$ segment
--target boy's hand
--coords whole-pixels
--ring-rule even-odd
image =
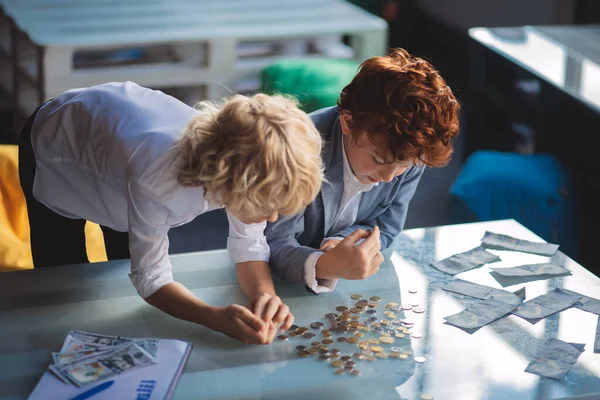
[[[214,324],[212,328],[224,334],[240,341],[246,344],[263,344],[265,341],[266,332],[269,331],[268,325],[255,315],[247,308],[237,304],[233,304],[226,307],[220,307],[215,309]]]
[[[340,278],[352,280],[363,279],[368,278],[379,270],[379,266],[384,260],[380,250],[381,249],[379,228],[376,225],[371,232],[360,229],[358,229],[336,245],[335,247],[319,257],[316,267],[316,277],[320,279],[338,279]],[[361,244],[355,244],[362,239],[366,239]]]
[[[256,316],[260,318],[266,323],[272,322],[274,329],[272,333],[267,336],[270,340],[266,343],[270,343],[273,339],[275,333],[277,333],[277,327],[281,326],[279,332],[287,331],[293,323],[294,317],[290,311],[288,306],[284,304],[278,296],[267,293],[259,293],[255,298],[251,300],[250,309]]]
[[[335,248],[338,244],[342,242],[343,239],[337,239],[331,238],[333,239],[329,239],[322,243],[322,244],[319,250],[323,252],[327,252]]]

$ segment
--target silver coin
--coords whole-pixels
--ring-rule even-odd
[[[382,328],[378,327],[373,327],[372,331],[373,330],[375,332],[382,332],[383,330]]]
[[[391,347],[391,351],[393,352],[397,352],[399,353],[403,352],[403,349],[399,347]]]
[[[401,307],[402,310],[411,310],[412,308],[413,307],[409,304],[402,304]]]
[[[296,346],[296,349],[299,350],[305,350],[306,348],[306,346],[302,345]]]
[[[412,294],[416,294],[417,292],[417,290],[413,288],[413,289],[408,290],[408,292]]]
[[[412,309],[413,312],[418,313],[424,313],[425,310],[424,307],[416,307]]]
[[[426,358],[422,356],[416,356],[418,357],[414,357],[414,361],[418,363],[424,363],[426,360]]]
[[[315,334],[311,332],[307,332],[302,335],[304,338],[309,339],[315,337]]]
[[[370,309],[365,312],[368,314],[376,314],[377,312],[377,311],[373,309]]]
[[[417,332],[414,333],[410,336],[416,339],[418,339],[422,337],[422,334]]]
[[[370,322],[373,322],[378,321],[378,318],[376,317],[372,317],[368,318],[369,323]]]
[[[419,306],[419,303],[415,302],[413,302],[409,304],[414,308]]]
[[[294,330],[298,329],[298,325],[294,325],[296,324],[292,325],[291,325],[289,329],[289,331],[296,331]]]
[[[434,400],[434,396],[428,393],[424,393],[420,395],[420,400]]]
[[[396,330],[395,332],[395,329],[391,329],[391,328],[389,329],[384,329],[384,332],[391,334],[395,334]]]
[[[401,309],[401,307],[399,306],[394,306],[390,307],[390,310],[395,311],[400,311]]]
[[[323,326],[324,324],[321,322],[315,321],[317,322],[312,322],[310,325],[311,328],[316,329],[317,329]]]

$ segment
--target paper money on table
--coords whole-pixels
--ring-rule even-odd
[[[500,257],[488,252],[483,247],[477,247],[466,252],[453,255],[445,259],[430,264],[440,271],[453,275],[479,267],[485,264],[501,261]]]
[[[474,283],[459,279],[454,279],[442,288],[446,291],[457,293],[481,299],[486,299],[492,296],[496,298],[496,299],[505,303],[517,305],[523,301],[525,297],[525,287],[515,293],[508,291]]]
[[[108,347],[115,346],[130,342],[134,342],[154,357],[156,356],[157,347],[159,341],[155,339],[133,338],[118,336],[104,335],[77,330],[70,330],[61,349],[61,353],[86,350],[102,350]]]
[[[532,264],[524,265],[508,268],[498,268],[490,267],[490,269],[504,276],[524,276],[547,275],[560,275],[569,273],[571,272],[567,269],[558,265],[550,263],[543,263],[539,264]]]
[[[585,345],[565,342],[557,339],[552,338],[547,340],[545,344],[540,348],[534,360],[530,362],[525,371],[541,376],[556,379],[562,379],[575,363],[584,350]]]
[[[502,317],[515,309],[516,305],[506,303],[498,300],[493,296],[481,302],[471,305],[464,310],[456,314],[451,315],[444,318],[447,322],[460,328],[471,329],[478,328],[488,324]]]
[[[566,289],[561,289],[564,291],[571,294],[576,295],[581,297],[580,301],[573,306],[582,310],[599,315],[600,315],[600,300],[571,291]]]
[[[486,231],[482,239],[482,246],[486,248],[500,250],[510,250],[546,256],[553,256],[560,245],[548,243],[541,243],[518,239],[507,235],[498,234]]]
[[[594,345],[594,352],[596,353],[600,353],[600,315],[598,318],[596,331]]]
[[[568,293],[560,288],[556,288],[550,292],[527,301],[520,305],[514,312],[512,313],[525,319],[538,320],[570,307],[576,303],[581,299],[580,295]],[[534,323],[538,321],[528,321]]]
[[[50,365],[50,369],[62,379],[69,381],[80,387],[83,387],[101,380],[112,377],[137,368],[153,364],[155,363],[155,359],[143,349],[132,342],[129,342],[119,346],[115,346],[113,350],[94,354],[69,364]]]
[[[52,353],[53,363],[56,364],[67,364],[81,359],[93,354],[103,351],[98,349],[90,349],[92,350],[73,351],[61,353],[54,352]]]

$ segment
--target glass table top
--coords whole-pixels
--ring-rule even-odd
[[[540,242],[538,237],[513,220],[409,230],[402,233],[385,253],[387,259],[377,274],[363,281],[340,281],[335,292],[316,296],[299,287],[276,280],[277,292],[295,315],[297,325],[309,327],[312,321],[326,322],[324,315],[339,305],[350,306],[356,302],[349,297],[354,293],[382,298],[376,315],[383,319],[384,304],[390,302],[419,304],[425,308],[425,313],[396,312],[398,319],[407,318],[414,322],[413,333],[421,332],[422,338],[397,338],[392,345],[414,354],[406,360],[388,358],[356,362],[361,375],[336,375],[330,364],[315,357],[301,358],[296,354],[296,345],[310,345],[320,334],[313,339],[292,338],[265,346],[244,345],[199,326],[174,319],[148,306],[136,294],[127,277],[129,263],[125,260],[94,264],[5,273],[0,275],[0,399],[23,399],[31,392],[51,360],[50,353],[59,349],[69,329],[138,337],[176,338],[192,342],[194,349],[172,399],[419,399],[425,392],[437,399],[532,399],[599,398],[600,394],[600,354],[593,353],[593,343],[598,316],[575,308],[552,315],[534,325],[512,314],[469,334],[444,322],[443,318],[481,300],[446,292],[440,289],[454,277],[433,269],[429,263],[478,246],[485,230]],[[225,250],[172,255],[175,278],[204,300],[214,305],[245,304],[245,299],[236,281],[235,270]],[[455,276],[476,283],[513,291],[525,286],[528,300],[561,286],[596,298],[600,297],[600,279],[558,251],[551,260],[571,270],[571,275],[536,281],[496,281],[487,265]],[[558,381],[523,372],[540,345],[551,337],[574,343],[585,343],[586,349],[566,376]],[[506,267],[548,261],[547,257],[504,251],[490,250],[503,259],[493,267]],[[329,346],[339,348],[344,355],[358,350],[356,344],[334,342]],[[425,356],[425,363],[414,363],[413,356]],[[369,332],[364,337],[379,337]]]
[[[532,26],[489,28],[478,27],[469,29],[469,35],[474,39],[479,42],[584,103],[596,111],[600,111],[600,25],[582,25],[578,26]]]

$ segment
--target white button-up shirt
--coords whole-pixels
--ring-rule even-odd
[[[162,92],[148,89],[131,82],[105,84],[83,89],[73,89],[48,102],[38,111],[32,129],[32,143],[37,166],[33,189],[34,197],[51,209],[65,217],[85,219],[119,231],[128,232],[131,260],[131,280],[140,296],[146,297],[173,280],[168,252],[169,244],[167,234],[170,228],[184,224],[204,213],[224,206],[205,200],[202,187],[183,187],[177,180],[177,165],[180,156],[179,139],[187,124],[199,111]],[[266,223],[246,225],[228,213],[229,225],[228,252],[234,263],[257,260],[269,261],[269,248],[263,233]]]
[[[349,227],[355,223],[362,194],[369,191],[378,184],[364,184],[360,182],[353,172],[348,159],[342,139],[343,161],[344,166],[343,173],[343,178],[344,182],[343,191],[332,227],[331,232],[339,232]],[[316,293],[330,292],[334,290],[338,280],[316,279],[316,264],[320,256],[325,253],[318,251],[310,254],[305,263],[305,283]],[[323,239],[321,245],[332,237]],[[334,237],[333,239],[343,240],[345,238],[339,237]]]

